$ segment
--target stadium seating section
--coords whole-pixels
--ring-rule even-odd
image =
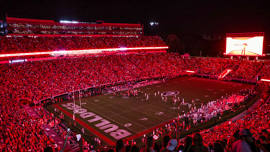
[[[29,52],[50,51],[69,50],[92,49],[116,48],[123,47],[121,48],[136,47],[143,47],[162,46],[166,46],[160,37],[156,36],[151,36],[129,37],[80,37],[76,36],[70,37],[61,36],[57,37],[41,37],[29,36],[31,37],[25,36],[13,36],[11,37],[8,36],[4,37],[0,37],[0,53],[16,53]]]
[[[172,53],[136,53],[134,54],[128,54],[88,56],[58,57],[54,59],[20,63],[8,64],[0,64],[0,100],[1,98],[0,107],[0,151],[42,151],[48,146],[52,147],[55,142],[51,137],[47,136],[41,128],[42,125],[50,122],[54,119],[50,116],[46,115],[44,109],[38,106],[35,108],[41,117],[36,118],[28,114],[22,101],[25,100],[37,104],[41,101],[55,96],[72,92],[74,90],[78,90],[105,85],[112,85],[116,84],[155,78],[174,77],[187,74],[187,71],[195,71],[194,75],[205,76],[217,79],[222,72],[227,69],[233,70],[222,79],[229,80],[239,80],[247,82],[256,82],[257,77],[270,78],[270,61],[262,61],[235,60],[223,58],[195,57],[185,58],[178,54]],[[262,97],[260,104],[255,107],[253,112],[249,113],[242,119],[233,122],[227,121],[210,129],[204,130],[192,136],[186,136],[184,145],[176,140],[170,140],[171,137],[162,135],[164,127],[159,130],[164,141],[163,145],[156,145],[152,138],[148,138],[146,144],[142,147],[138,147],[134,144],[131,148],[135,151],[152,151],[165,150],[168,143],[172,145],[177,149],[190,149],[193,151],[210,151],[210,149],[216,151],[231,151],[233,143],[241,137],[235,135],[234,133],[241,128],[249,128],[254,138],[261,142],[252,147],[254,151],[259,149],[263,150],[269,148],[270,135],[269,130],[270,118],[269,114],[270,110],[270,106],[269,99]],[[160,37],[154,36],[110,37],[76,36],[40,36],[10,35],[0,37],[0,54],[57,50],[68,50],[127,47],[162,46],[166,45]],[[26,32],[24,34],[40,34],[39,30],[33,30],[37,27],[30,27],[31,32],[26,31],[28,24],[14,24],[11,28],[14,34],[21,29]],[[164,130],[177,131],[178,127],[166,126]],[[127,148],[120,141],[115,149]],[[50,26],[51,31],[55,31],[56,27]],[[62,34],[63,28],[55,34]],[[62,133],[64,138],[67,133],[64,130]],[[183,125],[176,121],[174,125]],[[239,130],[242,134],[248,131]],[[81,29],[82,34],[85,29]],[[60,150],[59,148],[54,151]]]
[[[7,23],[9,24],[8,28],[9,34],[30,34],[53,35],[142,35],[143,33],[143,28],[141,24],[135,24],[103,23],[99,23],[91,22],[93,23],[81,22],[77,22],[76,24],[68,23],[64,23],[56,22],[52,20],[42,20],[30,19],[26,19],[7,17]]]
[[[18,131],[22,128],[14,128],[12,126],[6,126],[5,122],[13,123],[14,119],[10,119],[10,113],[13,118],[13,111],[17,111],[21,114],[19,120],[28,119],[24,111],[20,111],[21,103],[18,102],[22,99],[29,100],[37,103],[39,101],[58,95],[70,92],[75,89],[76,90],[88,88],[106,84],[112,84],[139,80],[151,78],[164,77],[172,77],[183,74],[187,70],[194,70],[201,74],[212,75],[216,77],[224,70],[227,68],[235,69],[226,77],[248,80],[254,80],[259,75],[268,77],[269,69],[269,63],[260,61],[240,61],[218,58],[198,58],[182,59],[179,55],[171,53],[150,53],[146,54],[133,54],[94,56],[74,57],[70,57],[44,61],[28,62],[21,64],[0,64],[1,74],[1,83],[0,87],[2,103],[1,104],[1,121],[1,127],[5,126],[6,127],[1,129],[15,129],[14,132]],[[42,133],[32,140],[40,141],[48,139]],[[2,139],[7,136],[11,137],[13,136],[6,133],[2,134]],[[29,130],[39,131],[39,129],[33,128],[29,128]],[[263,107],[270,109],[267,102]],[[22,141],[11,140],[10,142],[18,143]],[[12,108],[4,108],[4,107],[12,105]],[[244,121],[242,121],[234,123],[248,123]],[[38,123],[33,126],[38,128],[39,123]],[[262,120],[258,125],[265,122]],[[21,134],[22,137],[27,135]],[[254,118],[251,114],[250,118]],[[214,133],[211,130],[211,135]],[[224,130],[222,132],[224,135]]]

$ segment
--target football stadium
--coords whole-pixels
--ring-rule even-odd
[[[171,152],[232,152],[256,151],[265,152],[269,151],[270,137],[270,99],[269,95],[270,71],[270,62],[267,58],[265,32],[228,32],[224,36],[222,57],[193,56],[188,52],[182,53],[171,51],[173,46],[157,33],[151,34],[145,33],[147,27],[140,23],[107,23],[102,21],[90,22],[83,22],[72,20],[57,20],[14,17],[3,15],[0,21],[1,28],[0,45],[0,72],[1,76],[0,129],[0,151],[8,152],[13,151],[35,151],[108,152],[134,152],[145,151],[157,152],[162,151]],[[158,26],[159,22],[150,22],[150,26]]]

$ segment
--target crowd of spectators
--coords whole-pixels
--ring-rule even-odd
[[[238,106],[248,98],[248,95],[232,94],[234,95],[232,95],[228,97],[219,99],[216,101],[211,101],[209,102],[205,105],[201,104],[201,106],[197,108],[198,107],[195,107],[191,108],[189,112],[182,114],[184,115],[178,116],[181,118],[187,118],[190,120],[192,120],[194,125],[195,125],[198,123],[202,123],[210,120],[215,117],[220,116],[222,115],[224,111],[233,110],[235,110],[237,106]]]
[[[260,104],[257,105],[254,111],[250,112],[241,119],[234,121],[227,121],[210,129],[200,132],[204,138],[207,145],[212,145],[216,142],[224,143],[222,144],[223,150],[232,151],[242,151],[236,148],[232,144],[238,140],[242,140],[242,136],[248,136],[252,138],[248,143],[248,147],[249,151],[262,151],[266,152],[270,150],[270,131],[270,118],[268,114],[270,111],[270,100],[261,99]],[[243,131],[242,128],[249,129]],[[239,147],[244,149],[242,149],[243,152],[245,147]]]
[[[209,58],[201,57],[199,58],[194,58],[184,59],[187,61],[185,61],[187,66],[190,70],[194,70],[198,72],[200,74],[212,75],[217,76],[221,73],[226,69],[231,68],[236,64],[237,64],[237,62],[233,60],[221,58]]]
[[[243,60],[245,61],[241,61],[238,68],[236,68],[238,69],[229,74],[229,77],[231,77],[239,79],[252,80],[256,79],[256,77],[258,73],[261,69],[263,65],[263,62],[251,61]]]
[[[107,148],[106,151],[124,151],[128,152],[131,151],[135,151],[169,152],[176,152],[180,151],[187,152],[268,152],[270,149],[270,119],[269,115],[267,115],[270,109],[270,101],[265,98],[261,98],[258,105],[250,112],[242,118],[234,121],[229,120],[212,128],[196,132],[183,138],[172,134],[180,130],[182,131],[188,131],[189,127],[185,126],[184,121],[177,122],[177,120],[169,124],[164,127],[156,129],[151,136],[147,136],[142,139],[143,145],[139,146],[133,143],[127,144],[121,140],[117,142],[116,147],[111,149]],[[88,150],[87,145],[84,149]],[[228,100],[232,99],[230,96]]]
[[[81,24],[63,24],[55,22],[51,20],[50,20],[46,23],[42,22],[42,23],[21,22],[15,21],[8,19],[8,33],[11,34],[49,34],[53,35],[57,34],[66,35],[91,35],[96,34],[103,35],[107,34],[118,35],[141,35],[143,32],[143,27],[139,24],[129,24],[131,25],[125,24],[121,25],[117,24],[89,24],[85,23]]]
[[[71,92],[75,90],[79,90],[104,85],[110,85],[152,78],[173,77],[181,74],[186,70],[192,68],[192,63],[195,68],[190,70],[200,71],[200,73],[217,75],[221,69],[234,68],[234,64],[238,63],[238,68],[249,69],[251,72],[249,76],[244,76],[241,78],[254,78],[258,73],[267,68],[263,68],[268,64],[257,63],[262,67],[255,67],[247,61],[230,61],[227,59],[217,59],[197,58],[183,59],[178,55],[170,53],[148,53],[146,54],[131,54],[111,55],[91,56],[71,57],[61,58],[53,60],[29,62],[21,64],[0,64],[0,70],[1,76],[0,83],[1,107],[0,127],[1,133],[1,148],[5,151],[16,151],[20,149],[26,150],[31,149],[44,149],[45,147],[54,143],[54,141],[45,135],[41,128],[44,118],[38,119],[32,117],[24,110],[22,100],[26,100],[36,104],[40,101],[54,96]],[[229,126],[234,125],[234,131],[243,127],[249,128],[253,134],[259,135],[254,128],[269,129],[269,117],[266,112],[269,112],[269,100],[257,108],[256,111],[235,122],[230,121],[199,134],[194,135],[193,140],[194,145],[198,142],[200,147],[204,137],[208,150],[214,146],[213,142],[222,140],[231,137],[230,132],[232,130]],[[190,113],[185,115],[185,117],[190,116],[195,124],[204,119],[209,120],[207,116],[216,117],[224,111],[232,108],[236,104],[242,103],[245,96],[236,95],[229,98],[225,98],[218,101],[209,102],[209,105],[204,105],[200,108],[193,109]],[[164,135],[164,131],[172,130],[181,128],[186,130],[190,128],[186,125],[181,124],[182,122],[176,120],[173,124],[170,124],[163,128],[156,130]],[[159,148],[165,150],[181,148],[180,140],[176,138],[177,139],[168,141],[169,145],[165,144]],[[145,147],[140,149],[147,149],[157,147],[150,137]],[[265,139],[264,143],[269,143],[269,136],[264,136],[259,139]],[[238,69],[236,73],[245,75],[248,74],[242,70]],[[230,98],[235,102],[229,104]],[[213,69],[204,71],[204,69]],[[175,127],[174,123],[179,125]],[[211,111],[205,109],[213,109]],[[139,149],[134,145],[135,149]],[[207,113],[202,112],[207,111]]]
[[[172,73],[178,71],[174,68],[166,69],[166,66],[172,66],[172,61],[166,60],[169,58],[175,58],[168,54],[160,53],[162,54],[151,54],[139,55],[135,54],[127,55],[105,56],[93,57],[95,56],[69,58],[46,61],[28,62],[21,64],[1,64],[1,92],[1,99],[6,101],[1,102],[1,130],[4,131],[1,135],[2,139],[1,143],[4,151],[15,151],[23,147],[26,149],[42,149],[49,144],[50,140],[41,130],[41,120],[33,118],[26,113],[23,107],[23,100],[27,100],[36,103],[41,100],[57,95],[70,92],[76,90],[107,84],[111,84],[119,82],[134,81],[146,78],[160,77],[166,75],[166,71]],[[31,134],[36,135],[31,138],[31,144],[28,144],[27,139]],[[129,60],[142,61],[135,64]],[[37,144],[37,142],[42,142],[42,144]],[[156,69],[156,71],[152,71],[151,69]],[[8,108],[9,105],[13,108]],[[145,75],[139,75],[143,73]]]
[[[270,76],[270,62],[269,61],[265,61],[263,64],[263,66],[258,75],[262,77],[260,78],[268,78],[269,80]]]
[[[147,136],[142,139],[143,145],[139,146],[133,143],[127,144],[121,140],[117,142],[115,149],[108,149],[105,151],[135,151],[170,152],[176,152],[180,151],[187,152],[268,152],[270,149],[270,118],[268,114],[270,110],[270,102],[269,98],[267,99],[268,95],[267,95],[259,99],[259,104],[256,105],[252,111],[248,111],[248,114],[243,116],[243,118],[232,121],[232,120],[227,121],[212,128],[193,133],[183,138],[181,138],[175,134],[178,132],[188,131],[190,128],[186,121],[182,121],[176,120],[164,126],[153,131],[152,135]],[[221,100],[220,104],[223,104],[220,108],[226,107],[226,103],[224,104],[224,100],[228,100],[230,104],[237,104],[243,100],[243,96],[233,95]],[[247,91],[252,94],[253,91]],[[233,99],[238,98],[237,101]]]
[[[22,64],[1,64],[1,93],[7,94],[15,100],[25,99],[33,101],[37,101],[61,94],[67,93],[76,90],[100,86],[100,85],[113,84],[121,82],[134,81],[150,78],[161,77],[180,74],[183,69],[177,65],[178,58],[170,54],[162,53],[156,54],[143,54],[145,55],[137,54],[122,55],[100,56],[71,57],[53,60],[31,62],[27,62]]]
[[[35,36],[8,36],[10,35],[4,37],[0,37],[0,53],[16,53],[29,52],[50,51],[69,50],[92,49],[116,48],[142,47],[166,46],[163,40],[158,36],[150,36],[128,37],[95,37],[87,36],[83,37],[75,36],[57,36],[53,37]]]
[[[229,69],[232,71],[226,75],[226,79],[230,80],[234,80],[251,81],[256,82],[257,78],[260,77],[265,78],[269,77],[270,73],[269,72],[269,63],[268,61],[244,60],[220,58],[216,58],[196,57],[190,57],[192,58],[183,59],[184,64],[183,65],[184,69],[186,69],[196,71],[196,74],[209,76],[217,79],[224,70]]]
[[[42,128],[43,123],[46,123],[47,117],[46,119],[40,118],[36,118],[28,114],[24,107],[22,103],[11,99],[7,96],[1,95],[0,110],[1,113],[0,118],[0,151],[6,152],[15,151],[43,151],[46,147],[51,146],[55,144],[53,139],[45,134]]]
[[[193,70],[198,75],[205,75],[217,78],[226,69],[232,70],[226,77],[230,79],[253,80],[260,76],[268,79],[270,75],[270,63],[262,61],[234,60],[222,58],[211,58],[182,56],[172,53],[140,53],[134,54],[64,57],[51,60],[9,64],[0,64],[0,134],[0,151],[43,151],[49,147],[58,152],[61,147],[54,147],[56,142],[51,137],[46,135],[43,129],[44,124],[59,128],[57,134],[65,139],[68,132],[60,126],[60,119],[49,114],[39,105],[42,100],[69,93],[75,90],[82,90],[88,88],[96,88],[100,86],[121,84],[155,78],[174,77],[182,74],[187,70]],[[254,90],[249,90],[242,94],[236,94],[196,107],[184,102],[180,103],[190,105],[190,112],[180,115],[170,123],[153,131],[152,136],[143,138],[144,145],[140,147],[134,143],[127,145],[121,140],[116,143],[116,147],[112,149],[103,147],[99,139],[95,137],[95,142],[99,144],[98,148],[102,147],[108,151],[126,152],[147,151],[155,152],[162,151],[205,152],[216,152],[231,151],[236,152],[247,151],[270,152],[270,119],[269,115],[270,109],[270,101],[265,98],[261,99],[259,104],[243,118],[233,121],[227,121],[212,128],[195,133],[180,139],[181,132],[187,132],[191,129],[214,118],[219,119],[225,111],[235,112],[241,104],[245,104],[247,97],[253,94]],[[68,50],[140,47],[167,46],[159,36],[141,36],[142,28],[116,27],[66,26],[58,24],[46,25],[40,24],[14,23],[9,25],[9,31],[14,34],[0,37],[0,53],[11,53]],[[82,151],[94,150],[93,143],[88,143],[82,138]],[[35,104],[34,110],[38,117],[29,114],[25,107],[25,103]],[[86,36],[90,34],[134,35],[132,36],[119,37]],[[30,35],[32,34],[48,34],[51,36]],[[155,139],[163,139],[161,143]],[[70,136],[68,140],[70,140],[75,136]],[[75,34],[81,34],[86,35],[80,36]]]

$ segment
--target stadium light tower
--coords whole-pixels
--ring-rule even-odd
[[[151,27],[158,26],[159,24],[159,22],[155,21],[150,21],[149,24]]]
[[[7,25],[5,13],[0,13],[0,35],[2,35],[3,36],[8,34]]]
[[[80,22],[72,20],[61,20],[58,22],[63,23],[72,24],[76,24]]]
[[[159,32],[159,22],[154,20],[152,20],[148,22],[148,26],[147,26],[149,30],[150,33],[154,35],[157,35]]]

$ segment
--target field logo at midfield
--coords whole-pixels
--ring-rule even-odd
[[[179,94],[181,92],[177,91],[169,91],[161,93],[162,96],[167,96],[165,97],[170,96],[175,96]]]
[[[112,137],[117,140],[124,138],[130,135],[131,135],[131,133],[123,129],[119,129],[119,128],[117,125],[113,124],[107,120],[106,120],[101,117],[97,115],[92,112],[88,112],[87,109],[82,108],[81,107],[75,104],[75,108],[73,103],[65,103],[67,104],[62,104],[62,106],[70,110],[74,110],[76,114],[79,114],[81,118],[86,120],[86,118],[89,123],[95,123],[95,127],[96,127],[101,130],[105,133],[110,135]]]

